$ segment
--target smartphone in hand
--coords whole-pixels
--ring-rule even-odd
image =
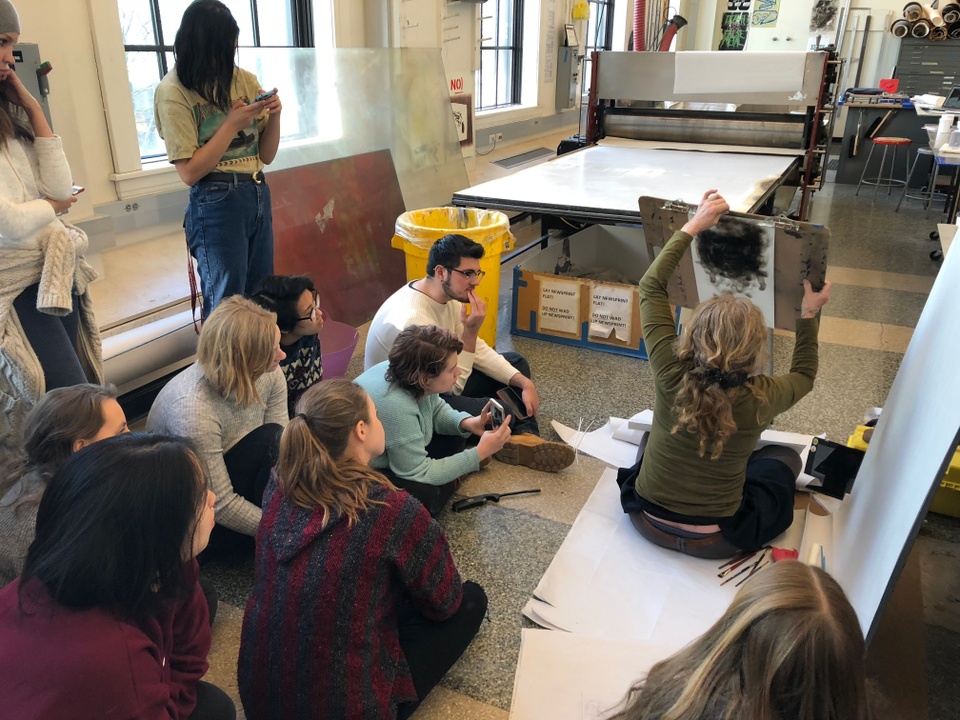
[[[512,415],[515,420],[524,420],[528,418],[526,411],[526,406],[521,397],[514,388],[508,386],[496,391],[497,398],[502,403],[503,407],[508,414]]]
[[[77,185],[73,185],[72,188],[72,195],[77,195],[85,191],[85,187]]]
[[[491,399],[489,402],[491,417],[491,421],[494,429],[498,428],[503,424],[506,414],[502,405],[495,400]]]
[[[277,94],[278,90],[275,88],[274,90],[266,91],[257,96],[253,101],[253,103],[257,103],[263,101],[272,97]]]

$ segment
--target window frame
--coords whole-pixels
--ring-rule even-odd
[[[479,67],[476,72],[475,87],[475,113],[487,113],[521,106],[523,94],[523,53],[522,49],[524,30],[524,0],[495,0],[498,20],[502,2],[513,2],[513,18],[511,44],[500,44],[499,29],[498,21],[493,45],[484,45],[482,36],[479,43]],[[494,90],[494,105],[482,105],[483,91],[483,65],[484,51],[493,51],[496,57],[493,74]],[[499,102],[499,64],[501,51],[509,51],[513,61],[510,76],[511,86],[509,96],[505,102]],[[484,8],[481,4],[481,16]]]

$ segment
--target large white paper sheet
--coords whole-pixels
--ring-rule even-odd
[[[522,630],[521,650],[517,668],[510,720],[592,720],[608,716],[610,711],[622,701],[630,687],[656,663],[668,657],[681,647],[677,645],[608,639],[529,629]]]
[[[589,432],[578,431],[553,420],[551,425],[563,441],[580,451],[605,462],[614,467],[631,467],[636,463],[642,448],[632,441],[617,439],[615,433],[631,432],[626,426],[627,420],[611,417],[603,427]],[[630,433],[631,438],[636,436]]]
[[[803,87],[806,53],[801,51],[761,52],[731,52],[723,53],[700,51],[675,52],[675,69],[674,92],[678,94],[706,94],[715,95],[726,92],[742,92],[747,86],[751,92],[784,92],[785,98],[796,95]]]
[[[725,610],[735,593],[733,585],[719,586],[718,561],[697,559],[653,545],[641,537],[621,508],[615,470],[606,470],[535,591],[529,608],[552,626],[576,633],[620,639],[648,640],[682,645],[704,632]]]

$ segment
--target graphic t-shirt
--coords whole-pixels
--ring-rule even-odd
[[[281,349],[286,353],[286,358],[280,362],[287,384],[288,396],[288,410],[290,418],[294,416],[296,403],[304,392],[314,384],[322,380],[323,374],[320,344],[317,335],[309,335],[300,338],[297,342],[291,345],[281,345]]]
[[[227,113],[206,100],[197,93],[184,87],[181,83],[174,66],[158,85],[155,95],[155,117],[158,134],[164,139],[169,161],[188,159],[213,136],[226,119]],[[259,137],[268,120],[268,116],[264,113],[247,127],[238,132],[216,167],[215,171],[223,171],[254,174],[265,166],[259,158]],[[260,83],[252,73],[235,67],[231,91],[231,104],[239,98],[250,103],[260,93]]]

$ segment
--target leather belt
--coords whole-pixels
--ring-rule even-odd
[[[264,181],[264,176],[262,170],[252,174],[217,171],[209,173],[201,178],[198,183],[209,182],[222,182],[236,185],[240,183],[253,182],[259,184]]]

